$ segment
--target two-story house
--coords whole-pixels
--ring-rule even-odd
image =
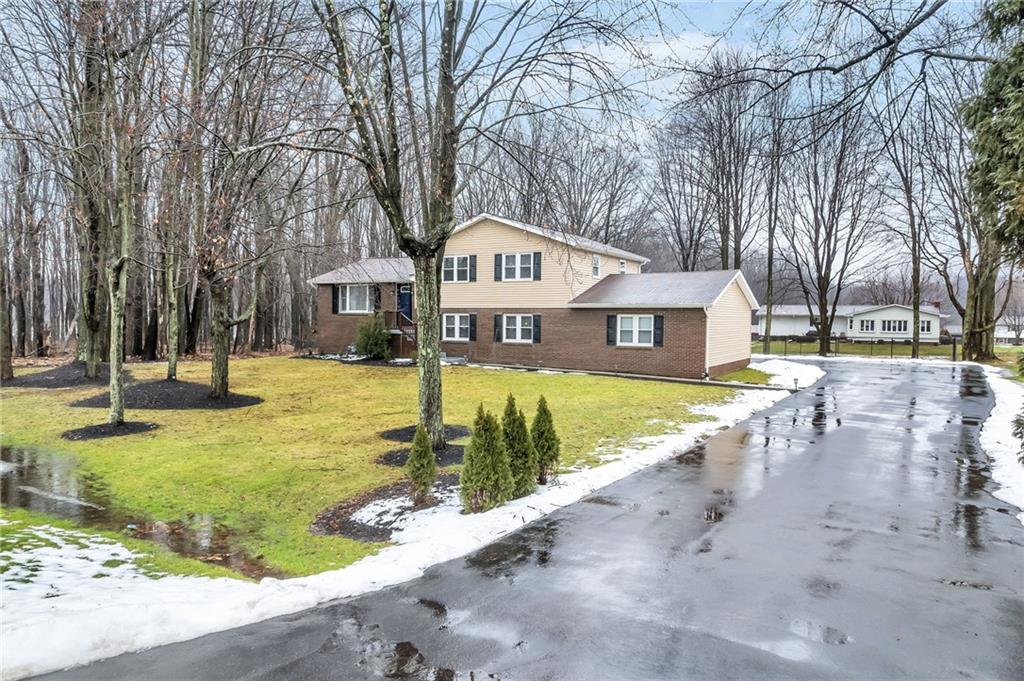
[[[746,366],[750,358],[750,314],[758,305],[740,271],[641,273],[647,258],[596,241],[483,213],[457,227],[447,245],[442,268],[441,301],[442,350],[449,356],[467,357],[470,361],[509,366],[543,367],[695,378],[714,376]],[[344,352],[354,343],[359,324],[376,311],[382,313],[393,335],[393,351],[396,356],[408,355],[416,347],[412,289],[415,284],[410,260],[402,258],[361,260],[311,280],[318,287],[317,343],[322,352]]]

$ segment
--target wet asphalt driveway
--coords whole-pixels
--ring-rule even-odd
[[[970,367],[836,362],[824,380],[690,452],[629,477],[466,558],[435,566],[421,579],[394,588],[258,624],[103,662],[58,676],[71,679],[486,679],[1024,679],[1024,531],[1007,506],[994,498],[985,455],[978,448],[978,429],[992,405],[982,373]]]

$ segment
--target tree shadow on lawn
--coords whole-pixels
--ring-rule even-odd
[[[90,425],[75,429],[65,431],[60,435],[64,440],[80,441],[123,436],[152,431],[159,427],[156,423],[149,422],[127,421],[117,425],[107,423]]]
[[[384,439],[397,442],[412,443],[416,432],[417,424],[413,424],[408,426],[381,431],[378,435]],[[445,440],[450,441],[462,438],[470,435],[470,429],[464,425],[446,424],[444,427],[444,434]]]
[[[262,398],[254,396],[230,393],[226,397],[218,399],[209,396],[209,385],[180,381],[157,380],[144,382],[136,382],[125,386],[125,409],[231,409],[249,407],[262,403]],[[109,392],[71,402],[71,407],[109,408],[110,404]]]
[[[2,387],[56,389],[89,386],[101,386],[109,383],[109,364],[102,364],[100,368],[100,375],[94,379],[85,377],[85,362],[75,361],[67,364],[60,365],[41,371],[16,376],[12,379],[4,382]],[[130,372],[124,371],[126,381],[131,379]]]

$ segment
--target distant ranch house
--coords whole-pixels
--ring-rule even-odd
[[[855,341],[900,341],[913,339],[913,309],[909,306],[897,304],[883,305],[837,305],[832,331],[833,335]],[[814,326],[806,305],[780,305],[772,307],[772,319],[771,336],[776,337],[804,336],[814,331]],[[926,343],[939,343],[943,320],[949,316],[941,314],[937,306],[921,306],[920,315],[920,341]],[[766,332],[767,306],[761,306],[757,312],[757,334],[763,337]]]
[[[584,370],[688,378],[714,377],[746,366],[750,362],[749,319],[758,304],[741,272],[642,273],[645,257],[600,242],[483,213],[457,227],[447,245],[442,266],[441,303],[442,351],[448,356],[494,365]],[[407,258],[370,258],[354,262],[310,280],[318,288],[316,341],[321,353],[347,353],[353,349],[359,325],[376,312],[382,315],[392,335],[392,354],[407,357],[415,350],[414,273]]]

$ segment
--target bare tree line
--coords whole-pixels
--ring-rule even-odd
[[[636,132],[617,115],[640,107],[628,79],[590,45],[611,44],[628,53],[639,30],[658,23],[655,6],[588,1],[563,5],[369,2],[258,3],[28,0],[7,3],[0,12],[4,81],[0,103],[3,245],[4,341],[18,357],[73,348],[91,378],[112,358],[112,392],[118,393],[121,358],[165,359],[172,380],[179,355],[212,353],[211,394],[227,394],[229,354],[315,346],[313,276],[360,257],[405,253],[417,264],[422,419],[435,441],[441,440],[436,324],[440,256],[457,220],[484,211],[569,231],[651,255],[657,267],[684,270],[743,268],[766,303],[804,303],[824,343],[831,334],[836,305],[868,290],[894,267],[909,284],[909,296],[882,292],[918,308],[938,281],[964,321],[967,356],[991,356],[995,322],[1008,300],[1006,255],[983,227],[968,184],[970,133],[959,115],[961,101],[974,93],[988,58],[969,14],[940,22],[945,2],[924,3],[910,14],[826,3],[812,11],[790,8],[808,22],[808,42],[758,53],[721,48],[699,63],[678,65],[682,83],[665,118]],[[784,9],[762,10],[766,42]],[[111,422],[123,420],[123,408],[113,407]],[[842,48],[849,60],[824,57]]]

